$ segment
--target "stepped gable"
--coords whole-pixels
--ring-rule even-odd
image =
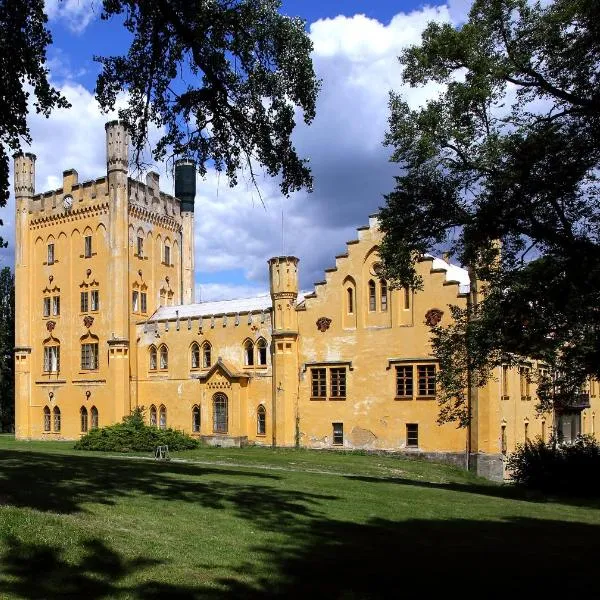
[[[468,271],[461,267],[447,263],[445,260],[426,253],[419,262],[432,261],[430,273],[445,273],[445,280],[444,285],[457,285],[457,296],[463,296],[469,293],[470,289],[470,279]],[[369,217],[369,224],[364,226],[357,227],[358,239],[346,241],[347,251],[335,256],[337,266],[324,269],[325,279],[314,283],[314,290],[304,294],[304,298],[309,300],[317,298],[319,293],[319,289],[328,284],[327,274],[335,272],[343,266],[343,261],[348,258],[354,246],[360,243],[366,236],[366,232],[372,232],[375,236],[379,236],[378,225],[378,214],[371,214]],[[302,308],[306,305],[303,303]]]

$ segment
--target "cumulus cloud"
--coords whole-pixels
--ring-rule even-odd
[[[102,7],[102,0],[46,0],[45,4],[46,12],[50,21],[59,20],[69,28],[73,33],[80,34],[84,31],[91,22],[100,15]]]
[[[204,301],[250,295],[268,290],[267,258],[284,253],[300,257],[300,286],[309,290],[314,282],[323,278],[323,269],[334,265],[334,256],[346,250],[345,242],[356,237],[355,228],[367,223],[368,216],[384,203],[383,194],[392,190],[397,166],[388,162],[389,150],[381,145],[387,127],[389,90],[401,90],[401,73],[397,57],[407,45],[418,43],[423,29],[429,21],[458,22],[460,0],[452,0],[450,6],[426,7],[408,14],[397,14],[387,25],[361,15],[320,20],[310,25],[310,35],[314,43],[313,61],[323,86],[318,102],[316,119],[311,127],[298,125],[294,140],[300,154],[310,158],[315,184],[313,193],[298,193],[287,199],[281,198],[277,182],[266,177],[259,180],[260,196],[242,173],[238,187],[230,189],[225,177],[210,169],[205,179],[198,179],[195,234],[197,285]],[[101,176],[105,172],[104,123],[109,117],[101,113],[91,92],[68,80],[61,88],[73,106],[69,111],[56,111],[49,120],[32,113],[29,120],[34,141],[32,149],[37,155],[37,189],[41,191],[62,186],[62,170],[73,168],[78,169],[80,181]],[[440,91],[434,85],[422,88],[402,90],[411,105],[418,106]],[[13,203],[1,212],[5,218],[4,236],[13,241]],[[161,175],[161,190],[173,193],[173,180],[163,164],[155,168]],[[83,3],[70,1],[57,4],[69,6],[73,16]],[[236,272],[235,277],[229,282],[218,276],[223,271]],[[153,131],[151,137],[155,140],[159,132]]]

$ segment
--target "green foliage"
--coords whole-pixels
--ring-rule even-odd
[[[139,407],[134,409],[130,415],[123,418],[123,422],[102,428],[92,429],[75,444],[74,449],[81,450],[119,452],[153,452],[158,445],[168,445],[171,451],[195,449],[200,445],[198,441],[182,432],[171,429],[162,429],[144,424],[143,407]]]
[[[21,142],[32,143],[27,121],[28,109],[27,103],[31,94],[35,97],[34,105],[37,112],[48,116],[53,108],[69,107],[68,102],[49,83],[46,65],[46,49],[53,39],[46,27],[47,17],[44,12],[44,0],[5,0],[0,3],[0,86],[2,90],[0,97],[0,206],[5,206],[8,195],[9,153],[19,151]],[[0,246],[7,245],[0,237]]]
[[[600,467],[600,447],[593,436],[580,436],[573,444],[558,444],[555,439],[547,443],[538,438],[533,442],[529,441],[522,445],[518,445],[516,451],[510,455],[507,461],[507,467],[514,482],[522,486],[547,492],[559,493],[577,496],[596,496],[600,494],[600,483],[596,475]]]
[[[479,363],[484,374],[508,357],[509,362],[527,355],[541,360],[561,376],[540,398],[540,407],[572,403],[587,375],[600,376],[600,191],[597,176],[600,165],[600,3],[594,0],[557,0],[544,6],[524,0],[475,0],[467,23],[458,30],[449,25],[429,24],[420,45],[407,49],[401,57],[404,81],[414,87],[432,83],[444,86],[443,94],[414,111],[400,95],[391,93],[389,129],[385,142],[393,148],[392,158],[402,169],[380,215],[385,238],[381,248],[385,273],[394,285],[422,286],[414,264],[424,253],[436,248],[449,248],[462,264],[470,266],[478,279],[488,283],[488,291],[476,314],[478,333],[456,345],[456,364]],[[461,332],[436,332],[438,350],[447,355],[453,351],[447,344],[468,332],[464,326]],[[445,414],[445,419],[463,422],[464,403]],[[470,353],[469,361],[460,360],[465,347]]]
[[[14,276],[9,267],[4,267],[0,272],[0,431],[12,431],[14,424],[14,343],[15,319],[14,290]]]
[[[316,98],[319,86],[311,61],[312,44],[301,19],[280,15],[281,0],[157,0],[150,2],[138,0],[104,0],[103,19],[125,12],[125,26],[134,38],[126,56],[96,57],[103,67],[97,83],[97,98],[103,108],[113,109],[118,93],[125,90],[129,93],[128,106],[118,113],[129,126],[133,144],[138,152],[146,146],[149,123],[165,128],[166,132],[154,150],[155,160],[163,160],[168,153],[193,157],[198,163],[201,174],[205,174],[207,161],[212,160],[216,169],[225,171],[230,183],[234,186],[239,168],[246,168],[254,182],[254,165],[259,162],[270,176],[281,174],[281,190],[285,194],[304,187],[311,188],[312,180],[307,162],[299,158],[290,138],[295,124],[295,108],[300,108],[308,125],[314,117]]]

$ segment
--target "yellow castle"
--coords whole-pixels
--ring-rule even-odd
[[[298,293],[298,257],[280,256],[268,260],[270,295],[226,301],[194,303],[194,231],[195,165],[186,159],[175,162],[175,197],[160,192],[158,174],[148,173],[145,184],[128,177],[128,135],[122,123],[115,121],[106,124],[107,173],[97,180],[79,183],[76,170],[64,171],[62,189],[35,194],[35,155],[26,153],[15,154],[14,173],[16,208],[16,288],[15,393],[16,437],[23,439],[76,439],[91,428],[118,422],[136,406],[144,406],[149,423],[161,428],[173,427],[218,445],[261,444],[265,445],[406,451],[465,464],[468,448],[476,471],[493,478],[503,477],[503,456],[526,438],[547,437],[556,426],[568,440],[580,433],[595,433],[598,382],[590,382],[588,400],[566,414],[535,415],[535,390],[527,372],[536,366],[530,361],[515,369],[501,368],[487,386],[472,393],[472,426],[468,429],[437,425],[436,363],[431,355],[429,322],[450,318],[449,304],[465,305],[472,291],[467,270],[427,255],[417,265],[424,281],[424,290],[391,289],[378,273],[380,233],[375,215],[358,233],[311,293]]]

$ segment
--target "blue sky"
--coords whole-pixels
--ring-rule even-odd
[[[279,195],[277,182],[264,177],[260,183],[264,207],[243,172],[238,187],[230,189],[223,178],[210,169],[206,178],[198,181],[196,204],[196,267],[197,299],[208,300],[250,295],[268,290],[266,259],[283,251],[299,256],[301,287],[308,289],[323,276],[323,269],[333,265],[335,256],[344,250],[346,241],[355,238],[355,228],[365,224],[368,216],[384,203],[383,194],[391,190],[396,167],[388,162],[389,150],[381,145],[387,125],[387,102],[389,90],[403,91],[411,105],[418,106],[440,91],[433,86],[416,90],[403,90],[397,56],[408,45],[419,42],[421,30],[431,19],[459,24],[467,12],[470,0],[453,0],[428,2],[375,0],[283,0],[283,12],[304,18],[314,44],[313,63],[324,84],[317,105],[317,116],[312,126],[298,125],[293,139],[301,155],[310,158],[316,186],[312,194],[301,192],[286,200]],[[36,191],[61,187],[63,169],[76,168],[82,181],[104,174],[104,122],[110,117],[101,114],[92,95],[99,66],[92,56],[117,54],[128,49],[128,34],[117,19],[106,22],[99,19],[100,0],[46,0],[54,42],[48,53],[52,82],[61,89],[73,105],[69,111],[56,111],[48,120],[32,114],[29,121],[33,137],[32,151],[38,156]],[[5,222],[3,237],[14,241],[13,199],[0,213]],[[173,183],[163,165],[155,165],[161,176],[161,190],[172,193]],[[1,264],[13,264],[13,249],[0,251]]]

